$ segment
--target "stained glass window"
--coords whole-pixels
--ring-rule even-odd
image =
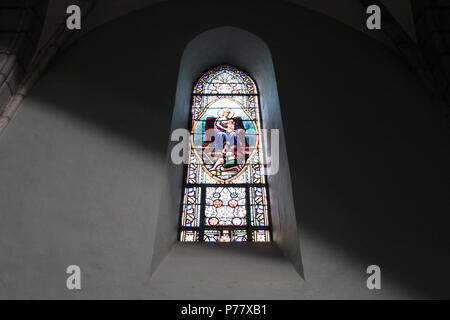
[[[195,84],[193,89],[191,114],[189,124],[191,135],[191,153],[185,171],[179,238],[183,242],[271,242],[271,232],[270,211],[266,180],[264,173],[265,168],[262,162],[263,153],[260,112],[259,107],[259,93],[255,82],[249,75],[232,66],[222,65],[213,68],[202,75]]]

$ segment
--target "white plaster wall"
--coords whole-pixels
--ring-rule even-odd
[[[103,26],[82,38],[54,63],[24,102],[14,120],[0,139],[0,298],[180,298],[180,288],[191,289],[195,298],[227,298],[234,292],[237,298],[248,298],[254,290],[258,297],[327,298],[377,298],[448,297],[448,242],[449,140],[448,128],[416,79],[397,57],[369,38],[328,18],[292,5],[277,2],[255,6],[239,3],[241,10],[234,15],[218,15],[215,20],[200,19],[217,8],[212,2],[195,7],[188,1],[147,8]],[[249,277],[253,271],[240,266],[236,281],[218,280],[213,284],[195,277],[173,278],[173,264],[196,267],[193,255],[209,257],[209,250],[190,248],[191,256],[179,256],[180,247],[176,246],[150,280],[151,258],[160,199],[172,195],[161,188],[181,56],[187,43],[203,31],[226,25],[247,30],[265,41],[272,53],[286,138],[306,281],[300,281],[293,268],[270,247],[264,254],[266,263],[256,274],[263,275],[283,269],[287,275],[268,282]],[[83,272],[83,291],[69,292],[65,287],[65,266],[79,263]],[[383,291],[367,291],[365,269],[370,263],[382,266]],[[244,265],[259,265],[257,256],[234,254],[232,248],[225,251]],[[221,265],[219,257],[211,254],[211,269]]]

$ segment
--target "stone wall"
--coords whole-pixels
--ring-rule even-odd
[[[8,0],[0,2],[0,115],[10,99],[16,92],[20,83],[28,69],[28,66],[37,46],[44,21],[47,4],[47,0]],[[8,120],[6,119],[0,119],[0,122]]]
[[[413,0],[413,7],[418,44],[425,63],[429,71],[429,77],[434,89],[432,93],[444,100],[447,106],[443,110],[443,115],[450,120],[449,116],[450,98],[450,2],[446,0]]]

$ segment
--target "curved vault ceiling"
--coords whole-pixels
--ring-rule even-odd
[[[383,33],[377,32],[371,32],[366,28],[365,23],[366,14],[365,9],[360,0],[285,0],[291,2],[329,16],[355,29],[365,33],[388,45],[392,45],[390,41]],[[78,37],[103,24],[133,11],[169,0],[118,0],[110,1],[100,0],[89,16],[82,30],[77,35]],[[48,12],[40,41],[40,46],[47,42],[51,35],[66,17],[65,8],[69,5],[75,2],[72,0],[49,0]],[[410,0],[383,0],[381,1],[408,35],[415,40],[413,17],[411,7]]]
[[[429,89],[429,93],[441,95],[447,104],[444,111],[448,118],[450,102],[450,38],[448,34],[449,25],[444,21],[450,21],[450,2],[446,0],[311,0],[284,0],[329,16],[338,21],[370,36],[399,53]],[[47,63],[53,58],[53,54],[44,62],[31,58],[34,51],[34,58],[41,51],[41,60],[45,60],[49,50],[55,50],[55,38],[62,35],[63,41],[56,44],[56,48],[63,47],[99,26],[134,11],[170,0],[13,0],[1,0],[0,7],[0,13],[6,13],[9,6],[16,6],[20,3],[29,7],[36,5],[36,12],[42,12],[39,29],[32,23],[34,33],[41,36],[36,38],[34,47],[26,63],[22,63],[22,75],[27,69],[27,62],[37,60],[37,68],[31,68],[28,75],[31,81],[23,86],[26,90],[33,86],[33,81],[39,78]],[[66,7],[75,3],[88,8],[89,16],[83,22],[83,29],[72,34],[65,32]],[[10,90],[9,94],[0,105],[0,133],[11,119],[27,90],[19,92],[20,99],[13,100],[13,95],[17,95],[16,90]],[[370,4],[378,4],[382,6],[388,11],[383,14],[383,32],[374,32],[367,29],[365,25],[367,15],[364,9]],[[2,72],[4,80],[9,77],[6,73]],[[20,77],[16,76],[15,84],[20,82]],[[6,62],[4,53],[0,62]],[[24,24],[18,24],[22,29]],[[13,56],[20,56],[19,52]]]

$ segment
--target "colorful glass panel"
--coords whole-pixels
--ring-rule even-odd
[[[179,241],[188,242],[245,242],[249,241],[266,242],[271,241],[271,227],[264,166],[262,162],[263,152],[258,90],[255,81],[244,72],[233,66],[224,65],[211,68],[194,84],[190,127],[191,133],[191,154],[186,168],[185,187],[182,204]]]

